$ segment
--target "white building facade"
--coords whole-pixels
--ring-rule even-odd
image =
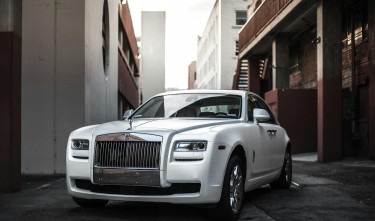
[[[142,11],[141,45],[141,84],[142,102],[144,103],[153,96],[157,94],[165,91],[165,16],[166,16],[164,11]]]
[[[238,38],[238,33],[247,19],[247,8],[250,0],[217,0],[209,18],[202,36],[198,37],[197,68],[197,78],[195,84],[195,88],[206,89],[231,89],[232,87],[233,76],[236,70],[238,49],[237,50]]]
[[[25,174],[58,174],[65,173],[66,144],[70,132],[82,126],[101,123],[118,119],[118,46],[119,8],[122,3],[118,0],[62,0],[58,1],[44,0],[30,0],[22,2],[22,99],[21,172]]]

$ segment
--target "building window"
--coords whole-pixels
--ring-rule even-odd
[[[107,74],[107,72],[109,64],[109,15],[108,4],[107,0],[105,0],[103,5],[102,24],[102,51],[103,63],[104,73]]]
[[[247,19],[247,11],[241,10],[237,11],[236,12],[236,25],[244,25],[246,23]]]
[[[118,39],[120,48],[122,48],[123,42],[123,37],[122,22],[120,17],[119,15],[118,24]]]

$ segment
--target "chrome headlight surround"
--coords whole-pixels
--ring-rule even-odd
[[[89,140],[85,139],[72,139],[71,144],[71,149],[76,150],[88,150],[89,148]]]
[[[197,140],[199,141],[176,141],[174,147],[174,151],[177,152],[201,152],[206,151],[207,147],[207,141]]]

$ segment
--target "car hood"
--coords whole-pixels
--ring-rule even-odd
[[[124,121],[116,121],[102,124],[97,126],[95,132],[104,134],[105,133],[112,133],[122,131],[130,131],[139,132],[146,131],[144,132],[157,131],[171,131],[182,132],[201,128],[208,127],[215,127],[220,125],[227,124],[237,123],[241,120],[235,119],[205,119],[187,118],[183,119],[179,118],[169,118],[165,119],[136,119],[132,121],[132,127],[128,120]]]

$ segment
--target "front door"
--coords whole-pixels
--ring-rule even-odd
[[[250,95],[248,100],[251,113],[254,108],[258,108],[266,110],[270,114],[270,119],[265,122],[260,122],[254,125],[257,131],[257,135],[261,146],[261,148],[264,152],[264,165],[268,171],[273,171],[282,167],[284,158],[285,150],[284,143],[282,139],[285,137],[285,130],[281,127],[278,124],[275,117],[266,104],[262,99],[254,95]],[[252,122],[253,120],[251,117],[250,119]]]

